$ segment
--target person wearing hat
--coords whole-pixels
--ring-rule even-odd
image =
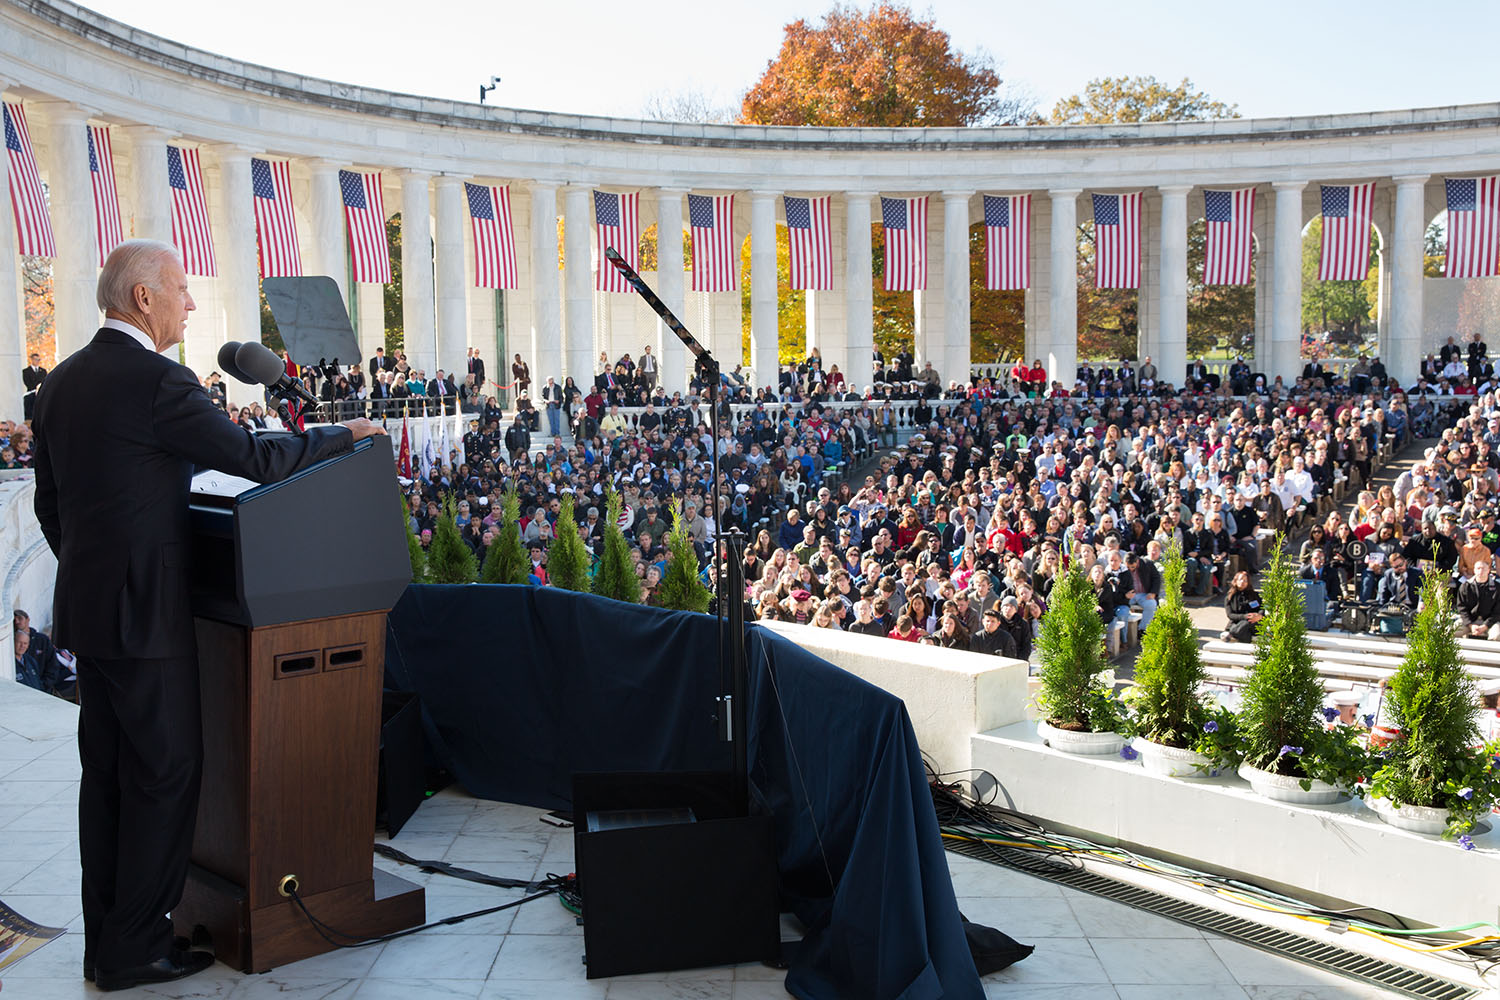
[[[981,628],[971,636],[970,648],[973,652],[1010,658],[1016,658],[1016,644],[1009,631],[1002,627],[1001,613],[994,607],[984,613]]]
[[[1009,634],[1014,644],[1016,659],[1029,660],[1032,650],[1032,625],[1021,612],[1020,603],[1016,595],[1008,595],[1000,601],[1000,627]]]
[[[783,605],[784,620],[799,624],[809,624],[816,610],[812,602],[812,595],[807,589],[797,589],[790,594]]]

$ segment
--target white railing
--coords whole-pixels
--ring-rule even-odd
[[[970,368],[970,379],[976,381],[981,378],[1002,379],[1008,381],[1010,369],[1015,362],[974,364]],[[1334,371],[1341,377],[1346,376],[1348,371],[1357,361],[1353,358],[1322,358],[1321,362],[1326,370]],[[1227,359],[1203,360],[1203,364],[1209,373],[1218,375],[1221,380],[1227,379],[1230,368],[1234,362]],[[1117,359],[1105,359],[1087,362],[1081,358],[1079,364],[1087,363],[1098,366],[1118,367],[1119,363]],[[1249,362],[1253,373],[1258,371],[1253,360]],[[1167,372],[1162,375],[1169,381],[1174,381]],[[1181,376],[1176,381],[1180,385]]]

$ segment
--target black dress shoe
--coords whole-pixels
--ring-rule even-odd
[[[204,971],[214,964],[215,958],[209,953],[176,950],[170,955],[147,964],[110,972],[98,970],[94,982],[101,991],[112,991],[132,988],[138,985],[170,982]]]
[[[86,954],[83,961],[83,975],[86,981],[95,982],[95,963],[92,957]],[[191,940],[184,936],[175,936],[174,941],[174,946],[178,951],[185,952],[190,951],[192,944]]]

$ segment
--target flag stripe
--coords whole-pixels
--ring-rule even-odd
[[[186,274],[212,277],[216,275],[216,265],[198,150],[167,146],[169,183],[172,195],[172,240],[182,255]]]
[[[1092,194],[1094,213],[1096,288],[1138,289],[1140,282],[1141,238],[1141,209],[1142,193],[1138,191],[1126,194]]]
[[[1500,268],[1500,176],[1446,179],[1448,249],[1445,265],[1445,278],[1493,277]]]
[[[1029,288],[1030,235],[1031,223],[1031,195],[984,196],[987,262],[986,271],[986,288],[990,290],[1023,290]]]
[[[386,236],[381,173],[364,174],[340,170],[339,175],[355,281],[380,284],[390,283],[392,279],[389,245]]]
[[[104,263],[110,252],[123,241],[123,234],[108,126],[85,126],[89,144],[90,160],[89,164],[95,210],[96,238],[100,267]]]
[[[885,239],[885,268],[884,287],[885,291],[922,290],[926,288],[927,274],[927,236],[926,223],[928,198],[924,197],[901,199],[882,198],[882,217]]]
[[[1255,188],[1205,192],[1205,254],[1204,285],[1249,285],[1252,279],[1254,250],[1253,232]]]
[[[597,263],[596,288],[601,291],[632,293],[632,288],[618,269],[608,262],[604,254],[606,248],[613,247],[632,269],[639,270],[639,192],[624,194],[596,191],[594,195],[596,224],[596,251]]]
[[[511,217],[508,187],[490,187],[465,183],[465,192],[470,214],[475,256],[475,287],[513,289],[518,287],[516,252]]]
[[[251,160],[254,209],[260,260],[261,277],[300,277],[303,273],[297,236],[291,190],[290,164],[286,161]]]
[[[56,255],[55,244],[44,192],[37,165],[26,119],[22,105],[5,103],[3,109],[4,136],[9,167],[9,190],[17,232],[19,254],[51,257]]]
[[[734,245],[733,220],[733,195],[721,196],[701,196],[689,194],[688,198],[691,235],[693,268],[691,286],[694,291],[717,292],[737,290],[739,267]]]
[[[826,196],[811,198],[783,197],[789,242],[790,288],[794,290],[829,290],[833,289],[831,239],[831,197]]]
[[[1369,251],[1374,181],[1363,184],[1322,186],[1321,195],[1323,221],[1319,280],[1363,280],[1369,271]]]

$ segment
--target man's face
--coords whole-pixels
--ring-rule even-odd
[[[188,314],[197,308],[188,288],[187,277],[182,265],[174,255],[165,255],[156,287],[141,285],[135,287],[145,289],[144,305],[137,299],[136,308],[142,310],[149,335],[159,353],[183,341]]]
[[[1406,560],[1398,554],[1393,554],[1391,561],[1392,570],[1399,575],[1405,572],[1407,567]]]
[[[30,642],[29,631],[23,630],[17,630],[14,634],[15,657],[20,658],[28,651]]]

